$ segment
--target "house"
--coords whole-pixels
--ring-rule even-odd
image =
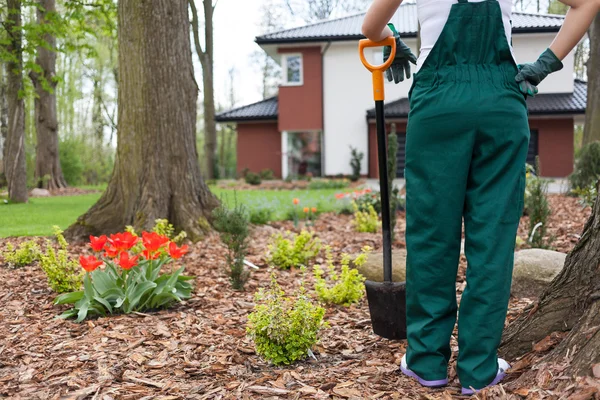
[[[256,38],[256,43],[281,65],[283,76],[278,96],[222,113],[217,116],[217,122],[237,123],[238,139],[238,171],[272,169],[279,178],[294,175],[333,176],[350,173],[351,146],[366,154],[362,163],[362,174],[375,179],[378,175],[374,115],[370,73],[363,66],[358,58],[357,41],[363,37],[360,33],[364,13],[267,34]],[[527,99],[531,134],[528,161],[532,163],[539,154],[542,175],[549,177],[564,177],[572,173],[574,152],[574,124],[582,122],[585,113],[587,85],[583,81],[574,80],[573,53],[564,60],[564,68],[550,76],[540,84],[538,96]],[[534,61],[551,43],[563,20],[562,16],[514,12],[513,17],[513,49],[518,62]],[[386,122],[394,125],[399,138],[398,161],[398,178],[403,175],[405,133],[409,108],[407,95],[413,79],[398,84],[386,83]],[[392,19],[407,45],[417,54],[417,8],[415,3],[404,3]],[[375,64],[382,61],[381,49],[368,49],[366,54]]]

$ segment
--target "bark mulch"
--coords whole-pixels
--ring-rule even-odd
[[[54,295],[48,288],[43,274],[36,265],[15,270],[0,266],[0,397],[15,399],[363,399],[442,399],[461,398],[453,363],[450,369],[451,385],[444,389],[426,390],[399,374],[399,364],[407,343],[382,339],[372,334],[366,300],[350,308],[328,307],[326,318],[331,326],[324,331],[314,353],[317,357],[286,367],[274,367],[257,356],[251,342],[245,337],[245,324],[254,304],[253,292],[269,283],[269,273],[264,263],[264,255],[270,234],[294,227],[288,222],[254,228],[249,260],[262,267],[253,274],[243,293],[231,290],[224,269],[224,253],[216,234],[193,246],[191,253],[184,258],[188,274],[197,276],[193,298],[169,310],[147,314],[139,313],[92,320],[79,324],[54,318],[63,308],[51,305]],[[536,360],[553,346],[550,338],[535,347],[535,351],[516,363],[507,385],[494,388],[478,395],[480,399],[560,398],[591,399],[600,394],[600,380],[589,378],[573,379],[562,372],[564,365],[545,366],[534,386],[525,388],[512,388],[509,383],[525,371],[536,367]],[[378,249],[382,245],[378,234],[356,234],[350,227],[350,217],[325,214],[317,221],[314,230],[324,243],[332,246],[335,254],[343,252],[356,253],[366,244]],[[557,248],[566,252],[573,246],[590,210],[581,210],[574,199],[556,196],[550,199],[554,212],[550,224]],[[300,280],[300,271],[277,271],[278,279],[285,291],[291,291]],[[531,301],[514,299],[510,303],[509,321],[515,318]],[[399,214],[395,247],[403,247],[404,217]],[[457,286],[460,292],[464,287],[465,260],[463,256]],[[72,253],[78,254],[85,249],[81,245],[72,245]],[[527,221],[523,218],[521,231],[525,233]],[[458,349],[453,336],[453,351]],[[3,239],[0,249],[10,240]]]
[[[309,188],[311,181],[307,180],[296,180],[292,181],[276,180],[263,180],[260,185],[251,185],[246,183],[244,179],[240,179],[238,180],[219,180],[217,185],[220,189],[241,190],[300,190]],[[364,186],[366,181],[364,180],[359,180],[355,182],[347,181],[348,188],[359,188]]]

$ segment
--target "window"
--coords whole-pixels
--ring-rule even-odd
[[[286,141],[284,149],[284,160],[285,164],[284,168],[284,176],[289,176],[296,178],[307,176],[320,177],[322,172],[321,167],[321,132],[317,131],[301,131],[299,132],[285,132],[284,140]]]
[[[303,85],[303,75],[302,54],[284,54],[282,57],[283,83],[285,85]]]

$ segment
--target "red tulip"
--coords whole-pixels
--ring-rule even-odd
[[[174,242],[170,242],[169,244],[168,251],[169,255],[174,259],[178,259],[180,258],[188,252],[188,246],[184,245],[178,248],[176,244]]]
[[[90,272],[91,272],[100,266],[103,262],[92,255],[88,256],[85,256],[81,255],[79,260],[80,264],[85,271]]]
[[[117,262],[120,267],[126,270],[128,270],[137,265],[138,256],[130,257],[128,252],[124,251],[122,251],[119,258],[118,262]]]
[[[308,207],[304,207],[303,210],[304,213],[308,213],[309,212],[309,208]]]
[[[117,249],[121,251],[125,251],[131,249],[138,241],[140,239],[129,232],[119,233],[110,235],[110,239],[108,239],[108,242]]]
[[[347,196],[346,195],[345,193],[339,193],[335,195],[336,199],[341,199]]]
[[[293,200],[293,204],[296,205],[298,205],[300,201],[298,198],[294,198]]]
[[[98,252],[102,251],[108,239],[106,235],[102,235],[98,237],[92,236],[90,236],[90,245],[93,250],[93,251]]]
[[[166,237],[155,232],[142,232],[142,239],[145,249],[152,253],[158,251],[161,247],[169,242],[169,238]]]
[[[148,260],[152,260],[157,259],[160,255],[160,253],[156,251],[157,252],[151,252],[147,250],[143,250],[142,253],[143,257],[147,259]]]
[[[313,214],[317,212],[317,208],[316,207],[312,207],[314,208],[311,208],[311,211]]]
[[[119,249],[113,246],[107,246],[103,249],[105,250],[104,257],[108,257],[113,258],[117,257],[119,253]]]

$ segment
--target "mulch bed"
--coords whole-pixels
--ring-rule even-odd
[[[48,288],[43,274],[36,265],[16,270],[0,267],[0,395],[13,399],[298,399],[442,399],[461,398],[453,363],[450,369],[451,387],[427,391],[397,372],[406,342],[381,339],[372,333],[366,300],[349,308],[329,307],[325,316],[331,326],[324,331],[315,352],[317,360],[311,359],[286,367],[273,367],[256,355],[252,343],[245,336],[245,324],[254,304],[253,292],[269,283],[269,271],[264,266],[264,254],[270,234],[293,228],[290,222],[279,223],[255,228],[248,259],[262,268],[254,272],[243,293],[232,291],[223,269],[225,258],[218,237],[212,234],[192,248],[192,252],[183,259],[187,267],[186,273],[197,276],[193,298],[172,309],[155,313],[123,315],[86,321],[80,324],[54,319],[62,309],[51,304],[55,296]],[[559,365],[547,367],[554,375],[544,374],[534,388],[497,387],[480,394],[479,399],[506,398],[593,398],[600,390],[600,380],[565,377]],[[335,253],[357,253],[363,245],[381,248],[380,234],[357,234],[351,229],[349,216],[324,214],[313,228],[324,243],[330,245]],[[548,229],[556,236],[555,245],[561,251],[570,251],[577,239],[591,210],[582,210],[575,199],[553,195],[550,200],[554,212]],[[511,376],[512,380],[531,367],[549,346],[537,346],[538,352],[533,352],[521,362]],[[300,280],[300,271],[277,271],[278,279],[284,290],[291,291]],[[513,320],[532,301],[512,299],[508,319]],[[395,247],[403,247],[404,216],[399,214]],[[457,289],[464,288],[464,268],[467,261],[462,257]],[[525,238],[528,221],[524,217],[520,232]],[[84,249],[82,245],[73,245],[71,251],[77,255]],[[27,238],[4,239],[2,243],[23,241]],[[452,345],[457,350],[455,336]]]

